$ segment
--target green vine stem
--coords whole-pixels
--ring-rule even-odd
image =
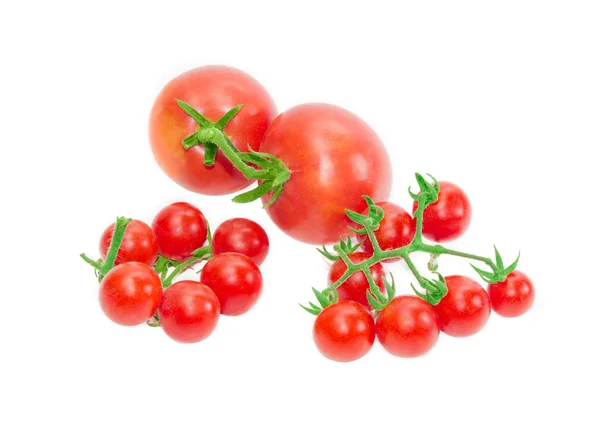
[[[182,140],[182,144],[185,149],[201,145],[205,148],[204,165],[213,166],[217,151],[221,150],[228,160],[249,180],[260,180],[259,185],[254,189],[234,197],[233,202],[244,203],[256,200],[264,195],[271,193],[272,197],[264,207],[267,207],[275,201],[281,193],[284,185],[290,178],[291,172],[281,161],[271,154],[256,152],[252,150],[248,152],[240,152],[233,144],[229,138],[224,132],[224,127],[243,109],[241,104],[231,109],[216,122],[212,122],[187,103],[181,100],[176,100],[179,107],[188,115],[198,123],[198,130]]]
[[[131,221],[133,219],[122,217],[117,217],[110,246],[109,247],[106,258],[103,262],[102,260],[95,261],[91,259],[84,253],[80,254],[80,256],[84,261],[92,266],[96,271],[99,283],[103,278],[114,266],[120,246],[124,237],[127,226]]]
[[[383,210],[375,204],[371,198],[364,196],[368,206],[368,214],[364,215],[346,209],[346,215],[362,229],[350,228],[357,234],[366,234],[373,247],[373,255],[359,263],[353,263],[349,258],[350,248],[357,249],[349,241],[342,240],[332,248],[338,255],[337,259],[343,260],[347,268],[344,274],[337,280],[321,291],[312,289],[323,309],[327,306],[337,301],[337,288],[342,284],[355,272],[362,271],[368,279],[370,287],[367,291],[367,297],[371,300],[378,290],[369,268],[375,264],[387,259],[404,259],[424,293],[419,292],[412,286],[416,294],[433,305],[437,305],[446,294],[448,290],[443,276],[437,272],[437,261],[440,256],[447,255],[460,257],[484,263],[490,268],[491,272],[483,270],[471,264],[473,268],[483,280],[489,283],[503,282],[510,273],[516,269],[520,256],[509,266],[505,267],[498,251],[494,246],[495,259],[450,249],[440,244],[429,244],[424,242],[422,237],[423,213],[428,206],[438,200],[439,190],[439,184],[435,178],[430,175],[433,183],[428,182],[418,172],[415,176],[421,192],[415,195],[409,188],[409,194],[418,204],[414,216],[416,220],[416,230],[415,235],[411,243],[403,247],[392,250],[382,250],[379,245],[375,233],[384,215]],[[412,261],[409,255],[415,252],[423,252],[431,254],[429,269],[437,276],[436,280],[423,277]],[[313,314],[318,314],[322,309],[311,302],[310,308],[300,305],[306,310]],[[378,310],[385,306],[385,301],[377,300],[373,307]],[[319,252],[327,258],[332,259],[330,254],[324,246]]]

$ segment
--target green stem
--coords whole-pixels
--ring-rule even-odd
[[[408,255],[404,255],[402,258],[404,259],[407,265],[417,280],[420,286],[424,279]]]
[[[172,281],[188,267],[193,265],[195,263],[204,260],[206,256],[211,254],[212,250],[211,246],[206,246],[194,251],[194,256],[193,256],[187,260],[178,264],[170,274],[164,279],[161,276],[162,284],[163,288],[167,288],[172,285]]]
[[[256,179],[264,179],[265,177],[264,171],[258,170],[244,162],[239,155],[239,152],[223,132],[214,127],[201,130],[198,135],[198,139],[202,142],[210,142],[217,146],[225,155],[232,164],[249,180]]]
[[[458,251],[449,249],[441,245],[431,245],[423,244],[420,247],[422,252],[425,252],[437,255],[441,255],[445,254],[474,260],[482,262],[494,269],[495,265],[494,261],[490,258]]]
[[[439,193],[439,184],[434,178],[434,185],[429,185],[420,174],[415,174],[419,183],[422,192],[416,196],[409,190],[410,194],[417,202],[417,207],[414,214],[416,221],[416,229],[414,239],[406,246],[391,250],[382,250],[377,240],[375,232],[383,218],[380,207],[375,204],[371,198],[365,196],[368,206],[368,216],[361,215],[353,211],[347,211],[347,216],[354,222],[362,226],[364,231],[360,231],[359,234],[366,234],[373,247],[373,255],[359,263],[352,263],[348,257],[350,242],[346,243],[343,239],[332,248],[345,263],[347,268],[344,274],[322,292],[328,296],[348,279],[354,272],[363,271],[371,287],[376,284],[369,268],[382,261],[389,259],[404,259],[408,267],[426,293],[415,292],[433,305],[437,304],[447,293],[446,283],[442,275],[436,271],[432,271],[439,277],[433,280],[428,279],[421,275],[408,255],[414,252],[423,252],[431,254],[437,258],[443,255],[451,255],[485,263],[492,269],[492,273],[483,271],[472,265],[477,272],[487,282],[500,282],[515,269],[519,258],[506,269],[496,248],[496,262],[491,258],[450,249],[439,244],[431,245],[423,242],[422,236],[423,218],[424,211],[428,205],[437,201]],[[324,249],[319,251],[327,257],[328,252]]]
[[[131,222],[131,218],[118,217],[116,222],[110,246],[105,260],[102,267],[99,271],[102,275],[106,275],[114,266],[120,246],[124,237],[127,225]]]

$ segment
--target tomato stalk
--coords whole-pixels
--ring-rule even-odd
[[[420,292],[411,284],[415,293],[432,305],[437,305],[448,292],[444,277],[437,272],[437,258],[443,255],[450,255],[469,259],[484,263],[490,268],[491,272],[482,270],[471,263],[471,265],[484,281],[491,283],[503,282],[511,272],[516,269],[520,256],[509,266],[505,267],[498,251],[495,246],[495,259],[449,249],[440,244],[429,244],[422,241],[423,215],[426,208],[438,200],[439,184],[432,176],[433,183],[428,183],[418,172],[415,176],[421,192],[415,195],[409,188],[409,194],[418,203],[414,216],[416,220],[416,232],[411,243],[403,247],[391,250],[382,250],[377,240],[375,233],[384,216],[384,210],[375,204],[371,198],[364,196],[368,206],[368,214],[364,215],[346,209],[347,216],[361,228],[351,228],[355,233],[367,236],[373,247],[373,255],[360,263],[353,263],[347,255],[357,248],[349,242],[342,239],[332,248],[339,256],[332,256],[325,247],[317,250],[329,260],[343,260],[347,268],[345,273],[328,287],[321,291],[312,288],[322,308],[337,302],[338,297],[336,289],[348,279],[353,273],[363,271],[371,287],[367,290],[367,296],[373,308],[380,311],[392,300],[388,297],[382,300],[380,293],[370,270],[371,266],[384,260],[395,259],[403,259],[425,293]],[[409,256],[414,252],[423,252],[431,254],[431,259],[428,265],[431,272],[437,276],[433,279],[425,278],[419,271]],[[311,308],[301,307],[313,314],[318,314],[322,309],[311,302]],[[386,289],[389,284],[386,280]]]
[[[284,185],[290,178],[291,172],[284,163],[271,154],[252,151],[248,152],[240,152],[233,144],[229,138],[224,132],[224,127],[243,109],[241,104],[231,109],[216,122],[212,122],[191,106],[183,101],[177,99],[177,103],[182,110],[197,122],[199,129],[195,132],[182,140],[182,145],[186,150],[194,146],[202,145],[205,151],[204,162],[205,166],[213,166],[218,149],[222,151],[225,156],[248,180],[258,180],[262,182],[254,189],[233,197],[233,202],[244,203],[253,201],[267,194],[272,193],[271,200],[263,207],[267,207],[275,201],[281,193]]]
[[[80,257],[95,269],[99,282],[101,282],[103,278],[114,266],[120,246],[124,237],[127,226],[132,220],[131,218],[119,217],[116,220],[115,226],[111,242],[106,257],[104,261],[101,260],[95,261],[91,259],[84,253],[80,254]]]

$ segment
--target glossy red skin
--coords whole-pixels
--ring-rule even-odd
[[[193,343],[201,341],[208,337],[215,330],[220,314],[220,307],[218,299],[212,290],[207,286],[191,280],[184,280],[174,284],[164,291],[158,308],[160,323],[165,333],[174,340],[181,343]]]
[[[269,239],[264,229],[258,224],[251,220],[243,218],[234,218],[226,221],[219,225],[213,234],[212,245],[213,253],[218,254],[228,252],[235,252],[243,254],[250,258],[256,265],[260,265],[264,262],[269,250]]]
[[[429,239],[438,242],[446,242],[454,240],[463,234],[467,230],[471,220],[472,211],[470,202],[467,196],[463,190],[455,184],[441,180],[438,201],[428,206],[425,210],[423,216],[423,235]],[[413,205],[413,213],[416,211],[418,203],[415,201]]]
[[[148,320],[157,310],[162,293],[162,287],[160,279],[151,267],[143,263],[137,262],[127,262],[115,267],[109,271],[103,279],[100,285],[99,298],[101,307],[105,314],[115,323],[126,326],[132,326],[140,324]]]
[[[384,210],[384,218],[380,223],[378,229],[374,233],[381,249],[385,251],[392,250],[403,247],[411,243],[416,233],[416,222],[408,212],[398,205],[388,202],[380,202],[375,204],[379,206]],[[373,252],[373,247],[368,237],[364,236],[359,239],[364,241],[362,248],[371,257]],[[384,262],[395,262],[401,260],[399,259],[392,259],[384,260]],[[363,214],[368,215],[367,210],[363,210]]]
[[[341,301],[327,307],[317,316],[313,328],[313,339],[320,353],[327,358],[339,362],[347,362],[356,360],[367,354],[373,345],[375,338],[375,325],[373,317],[365,307],[353,301]]]
[[[363,271],[353,273],[346,281],[337,288],[338,296],[340,301],[355,301],[369,309],[371,308],[366,295],[367,290],[370,286]],[[336,281],[347,271],[347,267],[343,260],[337,260],[331,267],[329,273],[329,280],[330,284]],[[379,262],[369,268],[371,272],[375,282],[381,291],[386,294],[383,278],[385,274],[383,267]],[[356,264],[371,257],[363,252],[356,252],[349,255],[350,260]]]
[[[477,282],[467,277],[454,275],[446,277],[446,284],[448,288],[448,293],[434,308],[439,320],[441,330],[447,334],[456,337],[466,337],[475,334],[483,328],[489,319],[491,308],[488,294]]]
[[[240,315],[248,311],[257,303],[262,291],[262,275],[257,265],[245,255],[237,253],[223,253],[216,256],[207,262],[201,272],[200,282],[212,289],[219,301],[222,314],[232,316]]]
[[[516,317],[522,315],[530,309],[535,299],[535,290],[532,282],[527,275],[519,271],[515,271],[508,275],[505,281],[488,285],[488,292],[490,299],[492,309],[501,316],[508,317]]]
[[[193,251],[203,246],[207,239],[207,226],[205,217],[200,210],[188,203],[182,202],[178,202],[167,206],[160,211],[153,220],[152,227],[157,239],[160,254],[172,260],[181,261],[191,257]]]
[[[368,195],[375,201],[385,201],[390,193],[392,181],[392,168],[386,149],[376,133],[362,120],[347,110],[329,104],[305,104],[291,108],[279,115],[268,128],[261,145],[261,151],[275,155],[292,171],[290,180],[284,185],[283,192],[275,202],[266,209],[273,222],[287,234],[297,240],[311,244],[331,244],[338,241],[340,236],[349,234],[348,226],[352,223],[345,214],[345,209],[361,210],[366,206],[362,195]],[[270,200],[270,194],[262,198],[264,204]]]
[[[437,316],[432,306],[421,298],[414,296],[398,296],[387,307],[378,314],[376,322],[376,332],[379,341],[388,352],[398,357],[418,357],[429,351],[436,343],[439,337],[440,329]]]
[[[116,258],[115,266],[126,262],[135,261],[144,263],[150,266],[154,266],[158,253],[158,245],[155,234],[147,224],[141,221],[133,219],[126,227],[125,233]],[[101,237],[99,247],[102,258],[105,259],[109,249],[115,226],[114,222],[104,231]]]
[[[242,151],[259,150],[261,140],[268,126],[277,114],[276,106],[264,87],[249,75],[237,69],[225,66],[202,66],[188,71],[175,78],[164,87],[155,101],[150,115],[149,128],[149,135],[152,151],[158,164],[168,176],[181,186],[193,192],[209,195],[221,195],[235,192],[251,184],[252,180],[247,180],[242,173],[233,166],[220,150],[217,154],[215,164],[209,168],[203,164],[204,150],[203,146],[195,146],[187,150],[182,147],[182,140],[199,129],[198,124],[177,105],[176,99],[180,99],[192,106],[212,122],[216,121],[232,108],[242,103],[243,108],[224,130],[236,148]]]

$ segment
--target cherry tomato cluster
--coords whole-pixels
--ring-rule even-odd
[[[313,337],[318,350],[327,358],[342,362],[353,361],[367,354],[377,338],[387,352],[400,357],[415,357],[425,354],[435,345],[441,332],[454,337],[466,337],[475,334],[485,326],[492,310],[502,316],[513,317],[523,314],[531,307],[534,299],[534,288],[530,279],[519,270],[511,270],[503,281],[489,283],[486,290],[476,281],[468,277],[455,275],[440,277],[438,282],[444,284],[444,295],[433,303],[426,294],[407,295],[395,296],[395,283],[387,281],[382,263],[402,260],[404,256],[386,258],[369,265],[367,274],[361,270],[353,273],[338,285],[334,285],[349,269],[348,261],[355,265],[365,262],[374,255],[373,239],[376,243],[378,252],[392,251],[407,247],[415,239],[418,223],[422,225],[422,236],[436,242],[453,241],[467,230],[471,217],[471,204],[465,192],[454,184],[441,181],[437,200],[423,210],[421,222],[398,205],[387,202],[373,203],[374,209],[378,208],[383,215],[371,239],[364,234],[358,234],[356,246],[349,240],[338,245],[336,250],[345,260],[322,249],[321,253],[333,261],[329,271],[329,282],[336,289],[333,302],[322,293],[315,291],[324,309],[312,304],[308,311],[317,315],[313,329]],[[437,274],[437,259],[435,258],[429,269]],[[419,202],[414,200],[413,213],[418,210]],[[482,278],[490,276],[483,272]],[[369,209],[361,214],[368,215]]]
[[[255,222],[244,218],[234,218],[221,223],[212,236],[205,215],[190,203],[178,202],[164,207],[155,217],[150,226],[140,220],[120,218],[104,231],[100,239],[101,260],[93,261],[82,253],[82,258],[95,268],[100,282],[99,298],[101,308],[108,318],[120,325],[131,326],[146,322],[151,326],[160,326],[172,340],[184,343],[198,342],[208,337],[215,329],[221,314],[235,316],[245,313],[255,305],[261,295],[263,284],[261,271],[258,266],[265,260],[269,249],[269,239],[263,228]],[[182,280],[172,283],[181,273],[205,261],[198,280]]]

